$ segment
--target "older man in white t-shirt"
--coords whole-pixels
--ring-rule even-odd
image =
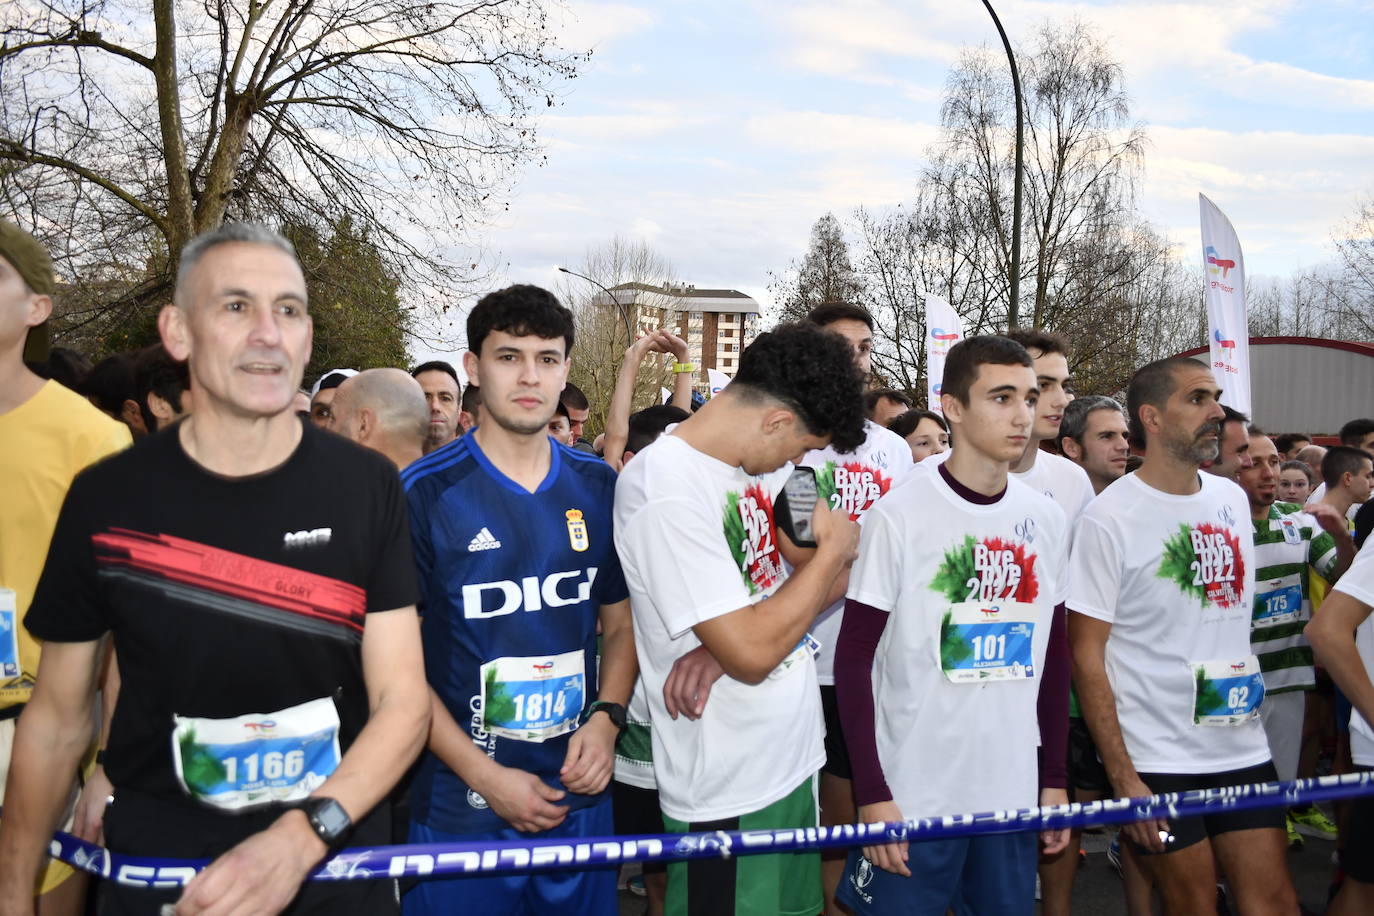
[[[1142,468],[1107,487],[1083,512],[1075,535],[1070,572],[1070,635],[1079,701],[1116,796],[1137,796],[1269,781],[1276,778],[1259,714],[1264,689],[1258,661],[1249,646],[1255,567],[1247,498],[1235,483],[1198,471],[1203,463],[1216,457],[1222,421],[1221,392],[1209,367],[1193,358],[1171,358],[1146,365],[1133,376],[1127,396],[1133,442],[1146,450]],[[1215,906],[1216,862],[1224,870],[1241,913],[1295,913],[1296,896],[1287,868],[1283,810],[1275,808],[1169,821],[1157,817],[1124,828],[1171,913],[1210,912]]]

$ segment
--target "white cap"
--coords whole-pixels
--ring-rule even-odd
[[[335,388],[348,378],[358,374],[358,370],[347,368],[331,369],[322,374],[310,390],[310,397],[312,402],[316,394],[323,388]]]

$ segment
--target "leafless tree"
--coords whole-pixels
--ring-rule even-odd
[[[583,58],[556,48],[545,0],[440,0],[418,4],[396,0],[152,0],[150,7],[111,0],[25,0],[0,10],[0,205],[35,227],[57,256],[60,273],[87,293],[74,297],[81,320],[130,323],[145,320],[148,307],[166,300],[180,249],[189,238],[228,219],[255,219],[280,224],[323,226],[347,217],[415,291],[461,283],[470,268],[452,258],[451,249],[468,239],[519,167],[538,155],[533,118]]]
[[[592,406],[587,428],[592,436],[604,429],[605,416],[629,342],[622,314],[599,288],[579,278],[569,277],[560,285],[559,296],[574,313],[576,331],[570,380],[583,390]],[[635,332],[663,327],[675,331],[671,318],[683,301],[668,293],[648,292],[648,288],[663,290],[673,285],[674,267],[645,242],[617,236],[606,243],[589,248],[575,270],[616,292],[629,311]],[[634,404],[636,409],[660,402],[659,387],[671,387],[671,375],[660,361],[645,364],[637,376]],[[615,290],[630,283],[647,288],[639,291],[640,306],[630,305],[631,294]]]

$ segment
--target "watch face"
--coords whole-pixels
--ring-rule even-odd
[[[325,799],[325,804],[318,805],[313,812],[313,819],[317,825],[318,832],[332,840],[339,836],[350,827],[351,821],[343,807],[336,801],[332,799]]]

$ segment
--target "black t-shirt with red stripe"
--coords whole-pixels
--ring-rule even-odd
[[[205,808],[185,794],[175,774],[172,747],[173,716],[221,719],[280,710],[330,696],[338,709],[340,750],[346,751],[366,722],[369,709],[360,648],[367,614],[411,606],[418,599],[405,502],[395,467],[378,454],[306,424],[301,441],[286,463],[257,476],[228,479],[207,471],[184,453],[176,426],[86,470],[74,480],[61,512],[46,564],[25,623],[34,636],[49,642],[83,642],[113,632],[122,682],[106,755],[106,770],[117,793],[128,791],[221,822],[236,818]]]

